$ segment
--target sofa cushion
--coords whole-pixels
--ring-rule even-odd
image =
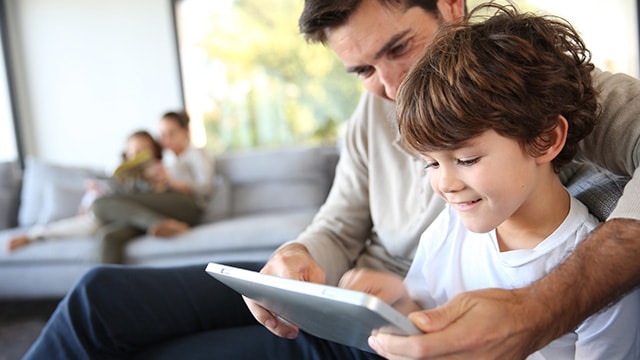
[[[232,218],[219,222],[200,225],[188,232],[172,238],[163,238],[148,236],[141,237],[128,244],[126,249],[127,257],[126,263],[137,264],[150,262],[151,258],[170,258],[187,254],[216,254],[222,252],[240,252],[244,250],[267,249],[271,251],[287,241],[292,240],[308,226],[317,210],[313,209],[304,211],[280,212]]]
[[[213,193],[209,201],[208,205],[205,209],[201,219],[201,223],[209,223],[221,220],[226,218],[229,216],[231,205],[231,187],[226,177],[220,174],[217,174],[214,179],[214,184]]]
[[[3,267],[18,264],[25,265],[48,264],[83,263],[96,263],[98,252],[98,243],[93,237],[77,237],[45,240],[35,242],[17,250],[9,253],[7,250],[7,245],[8,239],[15,235],[24,233],[27,228],[14,228],[0,231],[0,273]]]
[[[338,155],[335,147],[293,147],[270,150],[265,150],[234,153],[219,157],[216,166],[217,171],[229,179],[232,185],[232,196],[231,215],[236,216],[268,211],[275,211],[319,207],[324,201],[328,193],[333,177],[333,170],[337,162]]]
[[[100,172],[87,168],[62,166],[31,157],[26,159],[23,181],[20,198],[20,207],[18,215],[18,222],[20,226],[30,226],[36,224],[41,224],[53,214],[58,217],[66,217],[75,215],[81,202],[76,198],[70,199],[70,203],[64,202],[51,203],[52,200],[60,200],[55,196],[45,196],[46,189],[55,186],[59,188],[84,190],[86,180],[95,177]],[[57,189],[50,189],[52,193]]]

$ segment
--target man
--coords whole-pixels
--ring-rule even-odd
[[[357,75],[368,89],[351,119],[332,191],[313,223],[296,241],[282,246],[261,271],[267,273],[316,282],[335,283],[349,267],[368,267],[403,275],[407,270],[422,232],[443,208],[444,204],[430,189],[423,162],[398,146],[393,102],[399,83],[430,42],[442,21],[458,21],[464,14],[464,0],[433,0],[405,6],[410,1],[370,0],[306,0],[300,28],[310,40],[326,42],[343,61],[347,70]],[[603,124],[581,146],[578,157],[590,159],[620,174],[635,174],[611,217],[632,219],[611,219],[590,236],[569,260],[550,275],[529,287],[512,291],[491,289],[462,294],[440,309],[419,313],[412,318],[427,334],[419,337],[403,338],[379,335],[374,340],[380,350],[394,358],[521,358],[550,342],[640,282],[640,221],[640,208],[636,195],[640,186],[640,172],[635,170],[640,160],[640,152],[634,146],[640,142],[640,126],[633,126],[638,107],[632,101],[640,92],[640,83],[627,76],[596,73],[596,86],[602,86]],[[279,338],[257,326],[237,295],[211,280],[200,266],[180,269],[149,269],[99,268],[86,275],[61,304],[26,358],[50,356],[87,358],[118,357],[137,351],[138,355],[159,358],[303,358],[377,358],[373,355],[314,338],[283,322],[254,303],[247,302],[255,318]],[[244,264],[249,268],[260,268],[255,264]]]

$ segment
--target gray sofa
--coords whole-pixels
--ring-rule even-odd
[[[168,239],[142,236],[129,243],[125,251],[125,264],[159,266],[201,263],[212,261],[254,260],[265,261],[280,244],[296,237],[308,224],[325,199],[331,186],[338,157],[337,148],[330,146],[297,147],[223,154],[215,159],[216,175],[215,192],[199,226],[182,235]],[[96,170],[63,166],[28,158],[23,172],[15,163],[0,163],[0,258],[0,299],[54,298],[63,296],[81,274],[97,263],[97,241],[92,237],[60,239],[38,242],[12,253],[6,251],[6,241],[11,235],[23,231],[28,224],[43,223],[73,215],[77,211],[84,188],[84,181],[96,174]]]

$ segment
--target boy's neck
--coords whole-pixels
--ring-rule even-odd
[[[571,205],[571,197],[556,175],[555,176],[545,184],[540,184],[532,194],[528,203],[522,206],[519,210],[496,229],[496,234],[501,252],[519,249],[532,249],[552,234],[564,221],[569,213]]]

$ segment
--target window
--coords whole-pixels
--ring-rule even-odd
[[[301,0],[277,0],[266,2],[262,0],[177,0],[175,4],[177,33],[186,107],[192,119],[192,135],[194,142],[215,152],[260,147],[275,147],[297,144],[330,143],[335,141],[340,125],[344,123],[355,108],[362,90],[357,77],[346,73],[342,64],[333,52],[319,44],[307,44],[298,30],[297,23],[303,4]]]
[[[516,0],[515,2],[522,10],[531,11],[542,14],[547,13],[560,16],[569,21],[581,35],[587,47],[591,51],[593,63],[600,69],[615,72],[622,72],[636,77],[640,75],[639,64],[640,66],[638,42],[638,11],[636,2],[629,0],[613,0],[609,1],[589,0]],[[467,4],[470,9],[485,1],[483,0],[468,0]]]

